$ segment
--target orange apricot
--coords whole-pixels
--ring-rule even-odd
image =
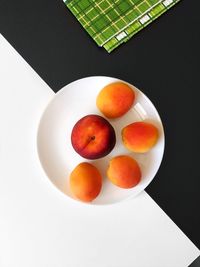
[[[80,200],[86,202],[90,202],[96,198],[99,194],[101,190],[102,184],[102,178],[100,173],[96,167],[89,163],[85,162],[83,162],[76,166],[74,170],[71,172],[70,177],[70,188],[74,196]]]
[[[122,156],[117,156],[110,160],[109,166],[107,170],[107,175],[110,181],[117,186],[118,186],[122,188],[131,188],[135,186],[140,182],[141,178],[141,171],[139,166],[137,162],[132,157],[124,155],[120,155]]]
[[[158,139],[159,133],[157,127],[150,123],[144,122],[137,122],[130,124],[123,128],[122,131],[122,141],[126,148],[133,152],[142,153],[144,153],[150,150],[156,143]]]
[[[108,118],[117,118],[122,116],[123,115],[130,109],[134,102],[135,98],[135,93],[133,89],[127,84],[122,82],[114,82],[104,87],[99,93],[97,97],[96,102],[98,109]]]

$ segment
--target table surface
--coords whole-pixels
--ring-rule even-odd
[[[67,267],[131,267],[135,265],[139,267],[172,267],[186,267],[200,255],[199,251],[194,245],[149,196],[146,192],[142,192],[138,197],[117,205],[104,206],[84,205],[79,202],[70,200],[53,186],[46,176],[40,164],[36,147],[36,140],[39,121],[42,113],[55,94],[0,34],[0,91],[1,95],[0,102],[0,117],[1,125],[0,138],[1,142],[0,167],[0,267],[7,267],[48,267],[52,266]],[[9,78],[12,72],[12,79]]]
[[[111,54],[98,47],[82,28],[61,0],[37,0],[30,2],[24,0],[18,1],[8,1],[2,0],[0,4],[0,31],[16,49],[47,83],[55,92],[68,83],[79,78],[94,75],[103,75],[121,78],[137,86],[153,101],[161,116],[165,128],[166,138],[166,149],[162,165],[156,177],[147,190],[150,195],[199,248],[200,246],[199,224],[200,226],[199,210],[200,196],[199,191],[200,183],[198,166],[199,136],[198,88],[199,64],[198,59],[199,55],[200,37],[198,26],[200,22],[199,9],[200,1],[182,1],[145,29]]]

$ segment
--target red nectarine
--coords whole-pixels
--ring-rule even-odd
[[[108,121],[99,115],[95,115],[91,114],[84,117],[77,122],[73,128],[71,135],[71,139],[72,145],[76,152],[83,157],[87,159],[97,159],[106,156],[114,147],[116,142],[116,138],[114,129]]]

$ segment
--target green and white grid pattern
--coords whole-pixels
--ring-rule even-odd
[[[127,41],[135,34],[150,23],[175,4],[181,0],[63,0],[67,6],[82,25],[90,35],[100,47],[104,47],[109,53],[122,43]]]

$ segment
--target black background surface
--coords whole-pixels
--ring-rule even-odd
[[[105,75],[123,79],[137,86],[150,98],[157,108],[163,121],[166,137],[166,146],[164,158],[159,171],[154,180],[147,189],[148,193],[200,249],[200,233],[199,229],[200,223],[199,213],[200,195],[200,151],[199,108],[200,104],[199,91],[200,65],[199,60],[200,38],[200,0],[183,0],[166,13],[160,18],[109,55],[103,48],[98,48],[94,42],[82,28],[61,0],[36,0],[32,1],[22,0],[18,1],[14,0],[0,0],[0,31],[4,36],[25,59],[49,85],[55,92],[70,82],[82,77],[97,75]]]

